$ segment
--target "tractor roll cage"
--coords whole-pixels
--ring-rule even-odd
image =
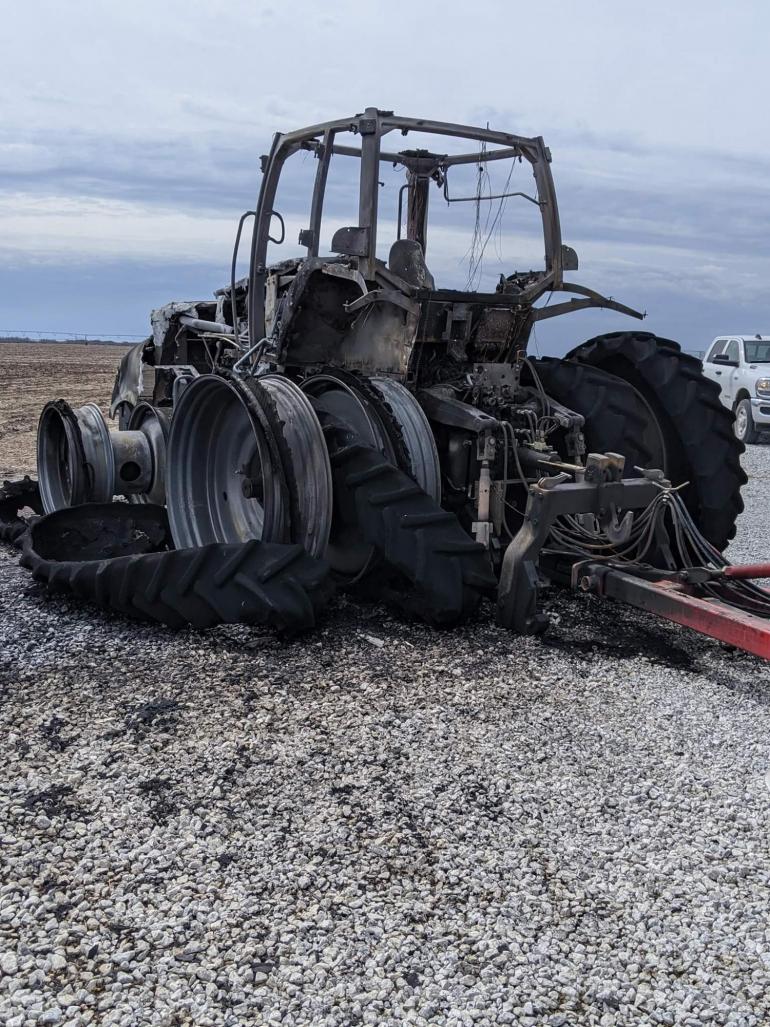
[[[249,314],[250,336],[255,341],[265,333],[265,298],[266,260],[275,197],[283,166],[288,157],[299,150],[313,151],[318,160],[311,204],[309,228],[300,233],[300,244],[306,247],[308,257],[317,257],[326,183],[331,156],[337,154],[360,158],[357,263],[362,277],[372,281],[376,263],[378,197],[378,174],[380,162],[403,166],[407,173],[407,213],[405,237],[426,246],[429,184],[451,166],[520,157],[531,163],[537,190],[535,201],[541,210],[545,248],[545,268],[538,293],[562,286],[564,259],[558,210],[550,164],[551,156],[541,137],[529,138],[487,129],[437,121],[396,116],[392,112],[369,108],[351,118],[326,122],[292,132],[275,134],[269,155],[262,157],[263,178],[256,209],[250,260],[249,285]],[[453,155],[428,153],[422,150],[387,152],[381,149],[382,137],[395,130],[424,133],[473,140],[499,147],[488,151]],[[335,137],[341,133],[354,133],[361,137],[361,148],[335,144]]]

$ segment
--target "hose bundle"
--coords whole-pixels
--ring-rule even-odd
[[[551,530],[551,541],[559,550],[578,557],[621,563],[631,572],[636,564],[646,576],[655,577],[654,569],[646,562],[652,550],[657,554],[665,551],[669,566],[660,570],[660,578],[677,577],[696,588],[698,593],[719,600],[745,612],[770,618],[770,592],[751,581],[719,574],[732,565],[699,531],[677,488],[660,483],[660,492],[650,504],[634,518],[629,535],[622,543],[613,543],[600,528],[588,526],[578,515],[565,515],[557,519]],[[708,570],[713,573],[702,580],[686,575],[687,569]],[[666,546],[661,545],[661,539],[666,539]]]

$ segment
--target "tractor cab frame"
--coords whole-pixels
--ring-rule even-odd
[[[353,331],[356,353],[365,359],[360,369],[408,377],[413,342],[449,342],[458,356],[467,357],[466,344],[477,338],[494,346],[496,360],[509,359],[515,350],[524,350],[533,322],[585,307],[607,307],[639,318],[645,315],[585,287],[564,280],[564,272],[578,269],[576,251],[562,243],[558,206],[550,165],[551,153],[541,137],[527,137],[465,125],[399,116],[370,107],[356,117],[331,121],[274,137],[270,153],[262,158],[263,179],[256,208],[248,282],[248,327],[251,344],[272,335],[278,364],[337,363],[341,358],[349,366],[352,350],[343,339],[354,326],[354,316],[338,335],[336,348],[318,343],[318,353],[291,344],[287,313],[296,321],[301,299],[313,275],[331,275],[352,284],[340,286],[345,313],[353,316],[373,304],[380,308],[380,335],[390,335],[396,350],[363,354],[360,337]],[[519,197],[536,205],[541,215],[544,250],[544,268],[512,274],[490,292],[437,288],[427,267],[430,184],[439,186],[447,203],[477,200],[473,197],[449,197],[448,174],[453,167],[515,159],[529,162],[535,180],[535,195],[517,191],[483,199]],[[317,159],[308,226],[299,233],[299,244],[307,251],[304,258],[271,266],[267,261],[269,242],[284,241],[283,219],[273,206],[286,159],[304,149]],[[337,230],[330,244],[335,257],[322,257],[319,248],[329,165],[335,154],[359,159],[358,223]],[[397,236],[387,262],[377,258],[379,181],[381,163],[404,168],[405,180],[399,194]],[[382,144],[389,133],[416,133],[480,143],[479,148],[465,153],[433,152],[423,149],[385,149]],[[537,309],[534,304],[545,292],[570,291],[580,297]],[[281,279],[292,287],[281,318],[275,308],[281,296]],[[235,275],[230,289],[233,325],[237,324]],[[360,146],[347,146],[337,140],[352,133],[360,138]],[[281,239],[270,235],[276,218],[282,223]],[[324,307],[317,295],[305,306]],[[299,318],[304,332],[309,318]],[[398,308],[383,316],[382,308]]]

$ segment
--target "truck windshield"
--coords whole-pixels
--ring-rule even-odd
[[[745,354],[745,358],[748,363],[770,363],[770,340],[758,341],[744,341]]]

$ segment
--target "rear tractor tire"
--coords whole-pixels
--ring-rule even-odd
[[[151,504],[111,503],[64,508],[34,521],[24,533],[21,565],[52,592],[70,593],[127,617],[156,622],[176,629],[188,624],[200,630],[222,623],[260,624],[284,633],[314,628],[333,591],[328,565],[306,553],[300,545],[273,544],[256,540],[233,544],[213,543],[192,549],[170,550],[170,533],[165,508]]]
[[[733,414],[721,403],[718,386],[703,375],[700,361],[682,352],[677,343],[643,332],[619,332],[596,337],[571,351],[566,358],[568,364],[587,365],[621,379],[635,390],[642,402],[635,401],[635,410],[640,413],[646,407],[656,424],[657,431],[646,428],[646,446],[658,437],[650,458],[656,460],[654,450],[662,443],[661,468],[674,485],[687,483],[683,498],[698,528],[711,544],[722,551],[735,534],[737,517],[743,509],[740,491],[747,478],[740,465],[740,456],[744,449],[733,428]],[[616,428],[610,429],[606,411],[599,411],[596,421],[587,420],[586,434],[596,436],[596,449],[624,452],[624,438]],[[575,400],[565,395],[564,402],[575,410],[579,391],[576,387]],[[581,378],[576,369],[575,382]]]

